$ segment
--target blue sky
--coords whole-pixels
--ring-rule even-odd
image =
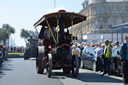
[[[23,45],[24,47],[25,43],[24,41],[20,36],[21,27],[22,28],[29,30],[36,30],[33,28],[33,24],[41,17],[45,14],[49,12],[54,9],[54,0],[0,0],[0,27],[2,27],[2,24],[6,24],[7,23],[11,25],[13,27],[15,27],[16,31],[17,32],[13,35],[12,36],[13,40],[15,39],[16,44],[19,45]],[[63,8],[67,10],[68,11],[74,12],[78,12],[82,9],[82,5],[81,5],[83,1],[84,0],[56,0],[56,8]]]
[[[29,30],[36,30],[33,28],[33,24],[40,18],[45,14],[49,12],[54,9],[54,0],[0,0],[0,27],[2,27],[2,24],[7,24],[7,23],[11,25],[13,27],[15,27],[16,31],[17,32],[13,35],[12,36],[12,40],[16,39],[15,40],[16,44],[21,46],[21,45],[25,46],[25,43],[24,41],[20,36],[21,27],[22,28]],[[68,11],[74,12],[78,12],[82,9],[82,5],[81,5],[84,0],[56,0],[56,8],[63,8],[67,10]]]

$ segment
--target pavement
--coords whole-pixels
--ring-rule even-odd
[[[76,78],[72,78],[72,75],[70,74],[67,75],[63,74],[62,70],[53,70],[54,76],[51,77],[53,78],[48,78],[46,74],[37,74],[36,72],[35,59],[25,60],[25,62],[23,58],[9,58],[8,61],[4,62],[2,66],[1,68],[0,66],[0,85],[123,85],[123,81],[122,77],[110,76],[103,76],[99,73],[97,71],[97,73],[90,70],[82,69],[80,69],[80,71],[79,75],[77,79]]]

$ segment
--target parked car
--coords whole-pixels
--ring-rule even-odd
[[[96,71],[96,63],[97,59],[95,51],[96,48],[94,47],[87,47],[85,48],[87,49],[83,50],[82,59],[83,63],[83,67],[87,68],[88,69],[92,69],[90,70]]]
[[[0,67],[3,62],[2,50],[1,48],[0,51]]]
[[[113,57],[111,63],[111,67],[110,65],[111,69],[110,67],[111,74],[119,76],[123,76],[123,69],[122,71],[123,66],[122,62],[120,58],[121,57]]]

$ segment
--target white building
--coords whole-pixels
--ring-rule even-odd
[[[114,2],[114,0],[113,1],[109,0],[110,1],[102,0],[86,0],[81,4],[83,5],[83,9],[80,12],[80,14],[82,14],[86,16],[87,16],[87,20],[83,22],[81,32],[79,35],[80,36],[82,35],[84,40],[86,40],[88,42],[93,43],[91,42],[96,43],[100,41],[100,42],[105,39],[109,39],[109,40],[113,39],[111,38],[112,29],[111,29],[113,25],[117,25],[119,24],[128,22],[128,0],[119,0]],[[78,30],[79,26],[78,24],[73,31],[74,35],[77,33],[77,28]],[[116,34],[114,34],[114,41],[117,40]],[[102,37],[103,39],[100,38]],[[120,36],[120,33],[119,34]]]

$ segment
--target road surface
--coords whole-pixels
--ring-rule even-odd
[[[0,67],[0,85],[123,85],[123,81],[121,77],[109,76],[101,76],[101,74],[100,73],[96,73],[92,71],[83,69],[80,69],[79,77],[76,79],[71,77],[71,74],[66,75],[65,76],[61,70],[54,70],[54,76],[51,78],[49,78],[45,75],[47,74],[40,75],[42,74],[37,74],[36,71],[35,64],[35,60],[33,59],[23,61],[25,60],[22,58],[8,58],[10,59],[1,66],[3,67]]]

